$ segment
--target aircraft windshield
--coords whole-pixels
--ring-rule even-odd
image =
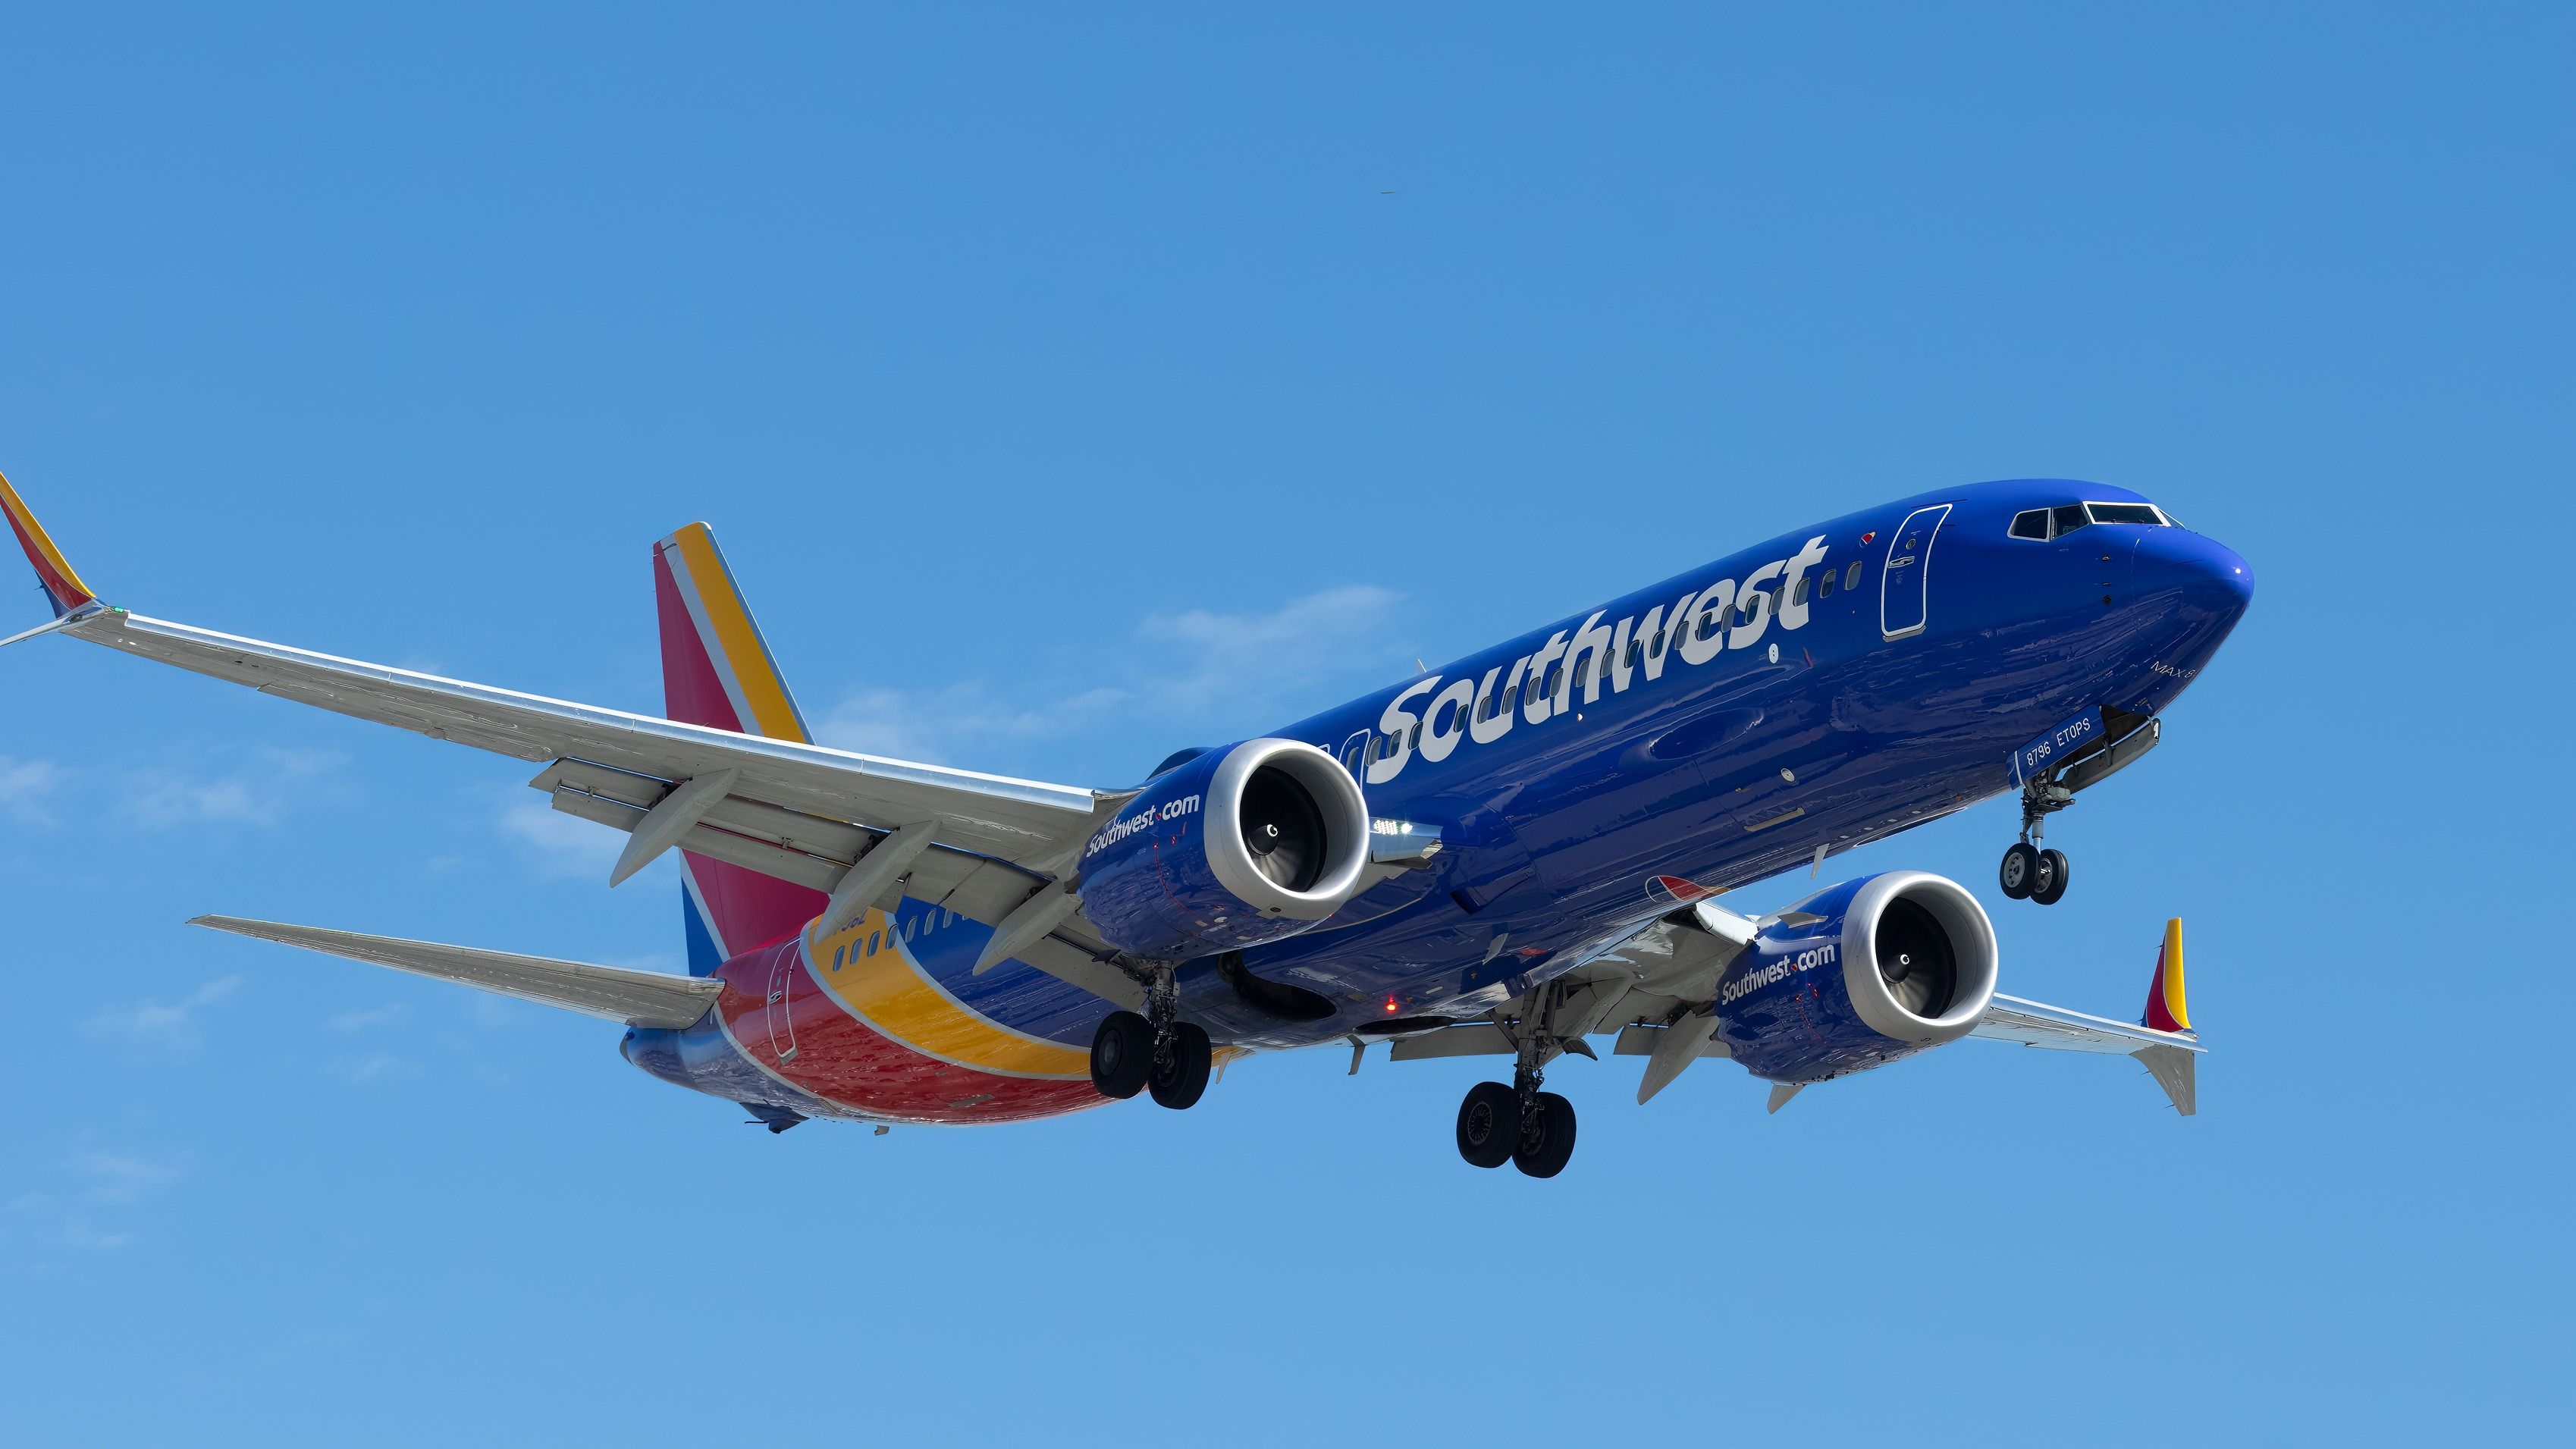
[[[2008,531],[2012,538],[2042,541],[2061,537],[2092,524],[2127,524],[2160,527],[2177,525],[2156,506],[2145,504],[2097,502],[2028,510],[2014,516]]]

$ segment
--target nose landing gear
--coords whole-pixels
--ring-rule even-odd
[[[2055,904],[2065,894],[2069,877],[2069,864],[2066,856],[2057,850],[2036,848],[2027,838],[2006,850],[1999,867],[1999,888],[2011,899],[2030,899],[2041,905]]]
[[[2067,857],[2057,850],[2041,848],[2036,842],[2043,838],[2045,817],[2073,803],[2074,790],[2036,778],[2023,786],[2021,839],[2004,853],[1998,869],[1998,886],[2009,899],[2029,899],[2041,905],[2052,905],[2064,896],[2070,875]]]

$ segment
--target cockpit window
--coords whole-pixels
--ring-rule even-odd
[[[2049,511],[2045,509],[2036,509],[2019,513],[2012,519],[2008,535],[2015,538],[2045,541],[2051,538]]]
[[[2103,524],[2135,524],[2151,526],[2165,526],[2165,521],[2158,511],[2150,505],[2113,503],[2090,503],[2086,505],[2093,522]]]
[[[2055,536],[2063,536],[2089,524],[2090,520],[2082,504],[2071,504],[2057,507],[2052,512]]]

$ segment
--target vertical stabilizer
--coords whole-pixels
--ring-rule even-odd
[[[708,527],[694,522],[655,544],[653,566],[668,719],[809,744],[811,735]],[[821,893],[684,850],[684,917],[691,973],[704,976],[731,956],[776,940],[816,917],[826,901]]]

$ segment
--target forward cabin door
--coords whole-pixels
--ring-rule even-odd
[[[1935,538],[1952,505],[1944,504],[1916,510],[1892,533],[1887,560],[1881,571],[1882,595],[1882,635],[1890,641],[1922,632],[1928,625],[1928,570]]]

